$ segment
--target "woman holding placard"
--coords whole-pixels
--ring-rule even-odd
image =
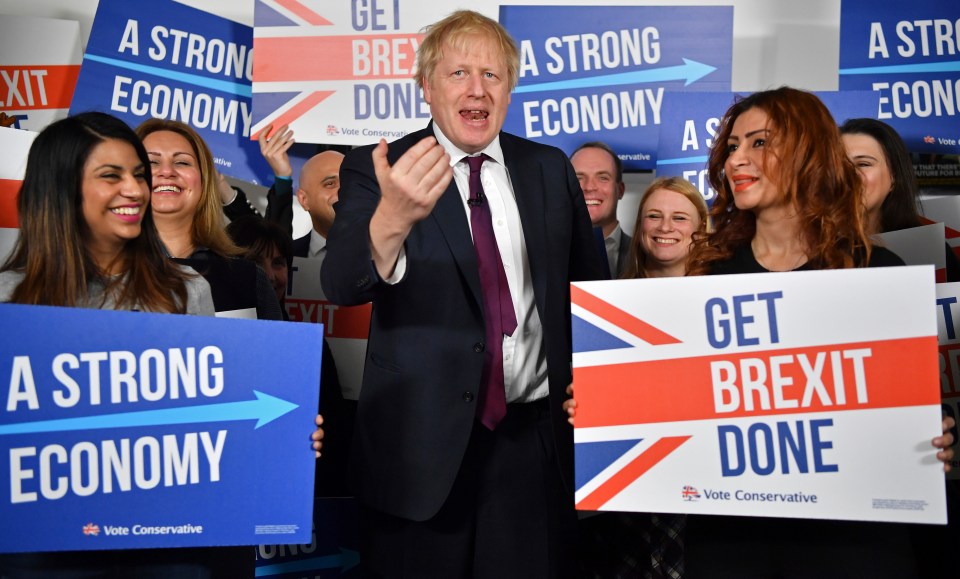
[[[630,576],[636,574],[650,575],[655,570],[667,577],[670,572],[683,573],[682,551],[675,547],[683,541],[686,515],[670,513],[613,513],[580,519],[578,530],[580,536],[582,576],[599,578]],[[660,177],[652,182],[642,194],[630,249],[622,279],[684,276],[689,250],[694,239],[707,233],[708,227],[708,208],[702,195],[692,183],[681,177]],[[571,398],[564,403],[564,408],[571,416],[575,414],[576,400]],[[574,394],[571,386],[567,394]]]
[[[919,213],[919,187],[909,152],[900,135],[889,124],[870,118],[847,119],[840,128],[844,144],[850,159],[857,167],[864,182],[864,199],[868,234],[874,234],[905,229],[924,225]],[[947,483],[948,525],[944,527],[918,525],[913,529],[914,545],[918,552],[935,554],[949,549],[951,545],[960,544],[960,481],[950,479]],[[954,577],[956,570],[950,568],[954,562],[928,556],[920,559],[923,577]],[[947,282],[960,281],[960,262],[950,246],[945,245],[946,277]]]
[[[151,178],[146,150],[131,129],[119,119],[102,113],[84,113],[52,123],[38,135],[30,149],[24,179],[17,199],[21,230],[13,252],[0,273],[0,302],[203,315],[213,315],[214,308],[208,283],[192,270],[165,258],[150,208]],[[169,573],[203,570],[206,563],[197,563],[194,550],[154,552],[60,553],[9,555],[0,558],[0,575],[14,577],[40,574],[62,577],[84,577],[111,569],[128,569],[131,573],[148,567],[152,572]]]
[[[688,265],[690,275],[776,272],[899,265],[903,263],[895,254],[870,242],[863,214],[861,179],[846,153],[839,132],[828,110],[813,93],[787,88],[755,93],[734,103],[722,118],[708,164],[711,186],[718,192],[711,211],[715,232],[693,244]],[[917,576],[913,550],[904,526],[877,523],[701,516],[689,518],[686,560],[690,577],[843,577],[858,576],[903,578]],[[948,434],[932,440],[941,462],[950,460],[952,437]]]
[[[18,303],[213,315],[209,285],[192,270],[164,258],[152,214],[149,210],[150,192],[149,160],[139,139],[122,121],[103,113],[85,113],[55,122],[38,135],[31,148],[18,201],[21,230],[13,252],[0,273],[0,300]]]
[[[49,125],[35,139],[28,155],[25,174],[17,201],[21,229],[12,254],[0,269],[0,301],[21,304],[141,311],[213,316],[214,307],[209,284],[191,268],[173,263],[164,254],[150,206],[152,180],[148,155],[137,135],[118,118],[95,112],[72,116]],[[101,577],[108,576],[169,577],[176,576],[205,577],[231,563],[218,558],[222,551],[200,548],[16,554],[0,555],[0,577]],[[311,445],[318,456],[322,447],[323,429],[319,427],[310,435]],[[239,565],[251,567],[250,548],[242,547]]]

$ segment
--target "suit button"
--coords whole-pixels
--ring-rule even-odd
[[[485,346],[482,342],[479,342],[475,343],[473,348],[476,353],[481,353],[485,350]]]
[[[463,393],[462,398],[465,402],[469,403],[473,401],[474,400],[474,396],[472,392],[468,391]]]

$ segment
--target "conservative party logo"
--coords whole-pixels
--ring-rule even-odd
[[[98,536],[100,532],[99,526],[90,522],[83,526],[82,531],[85,536]]]
[[[682,489],[681,495],[683,500],[689,502],[693,501],[697,501],[701,498],[701,494],[699,492],[697,488],[689,485],[684,485]]]

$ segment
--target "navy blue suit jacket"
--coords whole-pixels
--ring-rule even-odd
[[[436,514],[448,496],[466,449],[475,420],[485,338],[481,288],[474,247],[461,196],[453,180],[428,217],[415,225],[404,243],[407,265],[405,277],[395,285],[386,284],[375,271],[369,246],[369,223],[380,197],[371,157],[372,145],[349,152],[341,167],[341,189],[321,275],[324,293],[334,304],[351,305],[374,302],[352,457],[357,495],[371,508],[412,520],[426,520]],[[518,205],[531,272],[536,304],[543,328],[550,387],[550,407],[559,455],[558,468],[572,489],[572,431],[561,408],[571,376],[569,281],[601,279],[601,262],[594,245],[589,217],[575,172],[561,150],[501,132],[500,142]],[[388,160],[392,164],[417,142],[433,134],[432,125],[389,144]]]

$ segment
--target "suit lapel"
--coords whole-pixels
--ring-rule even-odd
[[[478,310],[482,311],[482,293],[476,256],[462,198],[454,180],[451,180],[449,186],[437,202],[428,219],[433,219],[438,225],[442,235],[450,250],[458,267],[465,279],[478,306]],[[432,119],[426,128],[406,136],[409,145],[402,149],[391,149],[387,156],[391,165],[411,147],[425,137],[434,136]]]
[[[542,174],[542,167],[525,154],[522,144],[506,133],[500,133],[500,141],[509,175],[516,199],[528,258],[536,301],[542,315],[545,306],[547,253],[545,245],[545,192]]]
[[[457,265],[465,279],[477,304],[482,312],[482,292],[476,255],[462,198],[454,179],[450,184],[435,206],[431,216],[437,223],[445,239]]]

